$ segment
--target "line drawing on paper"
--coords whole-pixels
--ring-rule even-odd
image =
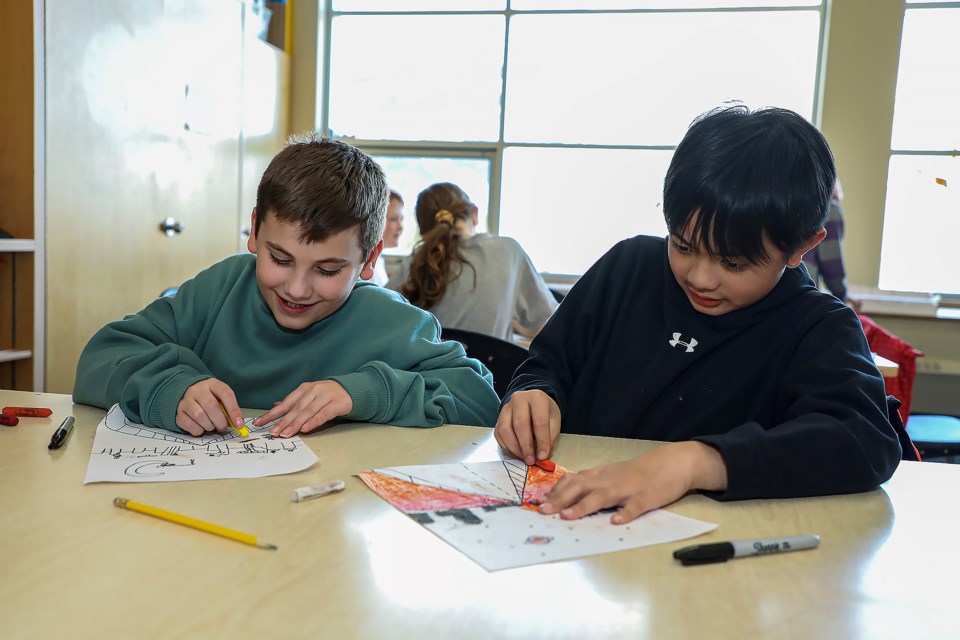
[[[244,421],[251,433],[247,436],[241,436],[233,431],[194,436],[148,427],[131,421],[116,404],[107,413],[96,432],[85,482],[110,481],[129,482],[208,479],[235,477],[259,477],[303,470],[319,460],[299,436],[288,438],[276,438],[267,432],[274,422],[255,428],[251,417]]]

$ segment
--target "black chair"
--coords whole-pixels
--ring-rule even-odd
[[[508,341],[491,336],[465,330],[442,328],[441,339],[445,341],[452,340],[462,344],[467,355],[480,361],[490,370],[493,376],[495,390],[498,396],[502,398],[506,392],[514,372],[517,368],[529,355],[527,349]]]
[[[943,458],[945,462],[956,463],[956,455],[960,455],[960,418],[944,415],[910,414],[907,430],[922,459]]]

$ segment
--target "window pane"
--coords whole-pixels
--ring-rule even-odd
[[[884,222],[879,283],[880,289],[960,294],[960,271],[951,265],[957,250],[957,239],[960,235],[960,190],[960,159],[946,156],[895,156],[890,160]]]
[[[618,241],[639,234],[666,235],[666,227],[660,206],[664,176],[673,152],[592,149],[522,148],[510,147],[504,150],[499,233],[516,238],[531,257],[538,271],[562,274],[581,274]]]
[[[505,0],[457,0],[456,4],[447,0],[406,0],[402,2],[395,0],[333,0],[333,11],[352,11],[356,12],[365,11],[444,11],[501,10],[505,9]]]
[[[594,9],[660,9],[707,8],[768,7],[815,6],[822,4],[819,0],[597,0],[593,2],[588,2],[584,0],[513,0],[510,7],[516,10]]]
[[[960,30],[960,9],[921,10],[907,10],[904,21],[893,125],[892,148],[916,150],[947,150],[960,148],[960,127],[957,122],[960,111],[960,39],[956,38]]]
[[[415,212],[416,199],[421,190],[437,182],[451,182],[461,187],[478,207],[480,217],[478,230],[483,231],[487,230],[487,215],[489,207],[490,177],[490,161],[486,159],[372,155],[384,170],[390,187],[399,193],[404,200],[403,230],[398,248],[384,249],[384,254],[405,256],[410,254],[419,236]]]
[[[331,131],[336,135],[372,139],[463,141],[493,141],[498,140],[505,22],[503,15],[437,16],[339,16],[332,21],[329,122]]]
[[[613,144],[670,145],[680,140],[694,116],[729,99],[738,99],[753,107],[773,105],[791,109],[811,118],[819,36],[819,11],[796,11],[716,13],[517,15],[511,19],[507,79],[505,133],[506,141]]]

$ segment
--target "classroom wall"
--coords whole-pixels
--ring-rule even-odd
[[[847,259],[848,280],[852,283],[873,287],[877,286],[886,184],[904,2],[900,0],[832,0],[829,11],[826,62],[824,69],[823,109],[820,125],[834,152],[845,194],[844,207],[846,229],[845,248]]]
[[[828,20],[820,126],[834,151],[845,194],[846,238],[845,246],[849,283],[874,288],[878,283],[880,254],[889,152],[904,5],[904,0],[828,0]],[[294,62],[294,86],[291,118],[294,130],[316,127],[317,87],[316,67],[320,40],[316,26],[319,17],[317,0],[296,0],[297,11],[309,11],[310,20],[298,20],[295,27],[295,57],[307,57],[307,63]],[[874,315],[876,321],[924,351],[926,360],[960,364],[960,320],[942,320]],[[920,412],[942,412],[960,415],[960,394],[954,393],[960,376],[922,373],[918,376],[913,409]]]
[[[289,6],[293,13],[292,28],[290,114],[291,132],[296,133],[314,130],[320,125],[317,115],[318,93],[321,83],[318,82],[318,72],[322,67],[322,49],[319,45],[320,31],[320,0],[296,0]]]

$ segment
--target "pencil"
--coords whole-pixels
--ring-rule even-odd
[[[254,535],[245,533],[158,508],[147,505],[123,498],[118,497],[113,500],[114,507],[138,512],[164,520],[196,529],[263,549],[274,550],[278,549],[275,545],[259,543]]]
[[[238,435],[242,437],[246,437],[250,435],[249,429],[245,426],[239,428],[235,426],[232,419],[222,403],[218,403],[226,419],[228,424]]]

